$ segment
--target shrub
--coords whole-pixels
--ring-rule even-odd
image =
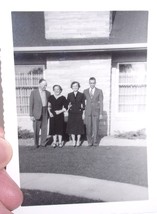
[[[21,127],[18,127],[18,138],[20,139],[24,139],[33,138],[34,137],[34,133],[29,130],[25,129],[21,129]]]
[[[133,139],[146,139],[146,130],[144,129],[140,129],[142,130],[133,131],[125,132],[121,132],[117,131],[117,132],[114,136],[118,138]]]

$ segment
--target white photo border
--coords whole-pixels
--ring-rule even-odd
[[[69,10],[148,10],[149,14],[148,41],[148,85],[147,108],[147,115],[146,115],[148,123],[147,131],[148,147],[148,170],[149,200],[129,202],[114,202],[90,204],[61,205],[41,206],[21,207],[14,211],[15,214],[44,213],[48,214],[53,213],[62,213],[66,214],[73,213],[89,213],[93,214],[97,213],[102,214],[106,213],[109,214],[124,214],[157,213],[157,206],[156,202],[157,198],[157,177],[156,168],[157,158],[156,124],[156,111],[157,107],[155,95],[157,85],[156,82],[156,77],[157,73],[155,69],[156,56],[155,51],[157,34],[154,29],[156,25],[157,15],[154,4],[153,6],[150,1],[142,1],[138,3],[137,1],[110,1],[105,4],[104,1],[95,1],[86,3],[79,1],[79,3],[74,1],[69,1],[53,3],[50,1],[39,2],[34,3],[31,1],[22,2],[18,1],[10,2],[6,1],[4,6],[1,7],[0,12],[0,22],[1,40],[2,82],[4,105],[4,116],[5,138],[12,144],[13,150],[13,156],[12,160],[8,166],[7,170],[11,177],[20,185],[19,172],[18,140],[17,131],[16,95],[15,92],[15,79],[14,64],[13,43],[11,17],[11,11],[24,11]]]

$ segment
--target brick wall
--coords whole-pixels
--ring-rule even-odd
[[[59,61],[49,60],[47,62],[47,68],[44,72],[44,76],[47,81],[48,85],[48,89],[52,92],[52,88],[54,84],[59,84],[62,86],[63,90],[63,95],[67,96],[67,94],[72,91],[71,90],[70,86],[72,81],[79,81],[81,85],[80,91],[83,92],[84,89],[89,87],[89,83],[88,82],[90,77],[93,76],[96,78],[97,82],[97,87],[102,89],[103,90],[104,98],[104,115],[103,119],[100,123],[100,134],[103,135],[107,135],[108,131],[109,112],[110,104],[110,78],[111,62],[111,58],[110,56],[106,56],[102,59],[87,59],[81,60],[83,59],[77,60],[63,60]]]
[[[48,39],[63,39],[84,38],[103,38],[107,37],[108,39],[110,32],[110,24],[111,24],[110,20],[111,16],[110,15],[110,11],[58,11],[52,12],[44,12],[45,22],[45,38]]]

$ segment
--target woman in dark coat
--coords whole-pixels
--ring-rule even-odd
[[[80,140],[82,135],[84,134],[84,124],[83,119],[84,115],[85,103],[85,98],[83,93],[79,92],[80,85],[79,82],[74,81],[73,83],[72,81],[71,87],[73,91],[73,92],[68,94],[67,99],[68,103],[69,115],[67,124],[67,128],[66,132],[71,136],[73,142],[73,146],[80,146],[81,144]],[[76,135],[78,137],[75,139]]]
[[[50,123],[49,134],[53,136],[53,142],[52,146],[54,147],[58,146],[61,147],[63,146],[62,142],[62,138],[64,129],[64,112],[66,111],[67,107],[67,101],[65,97],[61,95],[62,89],[60,85],[54,85],[53,87],[54,95],[52,95],[49,97],[48,104],[48,109],[50,117]],[[57,145],[57,142],[57,135],[59,141]]]

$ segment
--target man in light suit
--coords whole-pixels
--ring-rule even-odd
[[[102,119],[103,111],[103,94],[102,90],[95,87],[96,83],[96,79],[93,77],[92,76],[89,80],[89,84],[90,86],[88,89],[84,90],[84,94],[86,99],[85,116],[86,131],[88,143],[88,146],[97,146],[98,144],[98,134],[99,124],[99,120]]]
[[[42,147],[46,146],[47,131],[48,115],[48,101],[50,94],[50,92],[46,90],[47,84],[46,80],[42,79],[39,80],[39,85],[38,89],[34,89],[31,93],[30,98],[30,115],[32,122],[33,120],[34,138],[34,142],[37,149],[39,146],[39,134],[41,128],[41,141],[40,146]]]

